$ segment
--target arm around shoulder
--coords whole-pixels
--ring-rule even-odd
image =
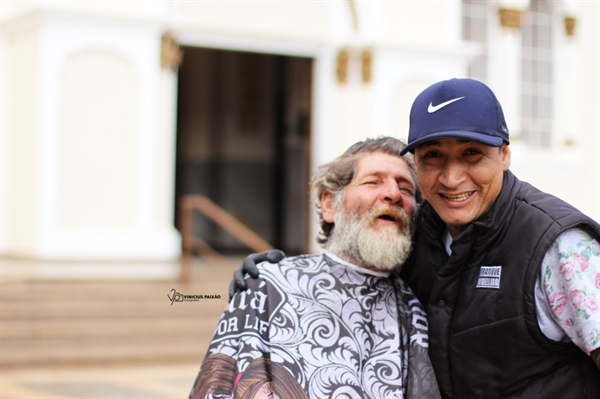
[[[256,265],[262,262],[266,261],[270,263],[276,263],[282,260],[285,256],[284,252],[277,249],[271,250],[259,253],[254,253],[247,256],[244,260],[241,266],[234,271],[232,280],[229,287],[229,298],[230,302],[235,293],[247,289],[247,285],[245,279],[246,273],[252,278],[257,278],[259,274],[258,269]]]

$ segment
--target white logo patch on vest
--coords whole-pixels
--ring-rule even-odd
[[[476,288],[487,288],[498,289],[500,288],[501,266],[481,266]]]

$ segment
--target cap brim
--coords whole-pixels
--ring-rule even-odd
[[[506,140],[500,137],[487,135],[487,134],[469,131],[443,131],[445,132],[432,133],[410,143],[401,151],[401,156],[409,152],[413,153],[415,147],[429,141],[439,139],[454,138],[477,142],[494,147],[500,147]]]

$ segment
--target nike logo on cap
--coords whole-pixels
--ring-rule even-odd
[[[430,101],[430,103],[427,110],[430,114],[435,112],[444,107],[452,103],[462,99],[465,98],[464,96],[462,97],[456,98],[442,103],[435,106],[434,107]]]

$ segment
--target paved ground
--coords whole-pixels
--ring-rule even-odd
[[[146,365],[63,368],[43,368],[2,371],[0,378],[0,398],[5,399],[123,399],[127,398],[146,399],[156,399],[187,398],[192,386],[198,370],[199,364],[166,364],[162,365]]]

